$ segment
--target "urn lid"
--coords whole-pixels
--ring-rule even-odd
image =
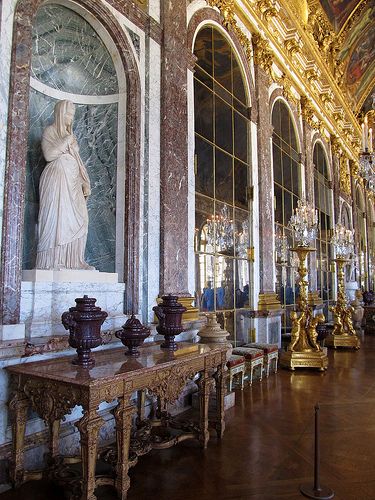
[[[77,298],[75,299],[76,305],[76,307],[72,308],[71,309],[71,310],[84,311],[99,311],[102,309],[99,307],[95,306],[96,300],[97,299],[93,297],[89,297],[86,295],[82,296],[84,297]]]
[[[122,327],[123,332],[127,333],[144,334],[149,334],[151,330],[147,327],[146,327],[132,314],[131,316]]]
[[[207,323],[199,330],[198,335],[203,338],[208,338],[213,340],[216,339],[221,339],[223,340],[230,335],[226,330],[222,329],[220,325],[217,321],[215,313],[206,313]]]

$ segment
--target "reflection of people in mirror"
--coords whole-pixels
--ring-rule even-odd
[[[202,310],[206,311],[210,311],[214,310],[214,291],[211,287],[211,281],[207,282],[207,287],[203,289],[202,300]]]
[[[57,102],[54,111],[54,123],[45,129],[42,138],[42,150],[47,163],[41,175],[39,188],[40,196],[40,203],[38,225],[38,243],[36,267],[40,269],[94,269],[85,262],[84,258],[88,229],[88,215],[86,199],[90,194],[90,181],[85,167],[79,155],[79,148],[75,137],[72,132],[72,125],[75,112],[75,107],[72,102],[66,100]]]

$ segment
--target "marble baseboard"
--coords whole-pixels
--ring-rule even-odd
[[[14,324],[12,325],[0,325],[0,339],[3,341],[10,341],[14,340],[23,339],[25,338],[25,324]]]
[[[75,283],[118,283],[118,273],[110,273],[100,272],[97,270],[74,270],[70,269],[62,270],[54,270],[34,269],[32,270],[24,270],[22,273],[22,281],[33,282],[39,282],[70,283],[74,282]]]

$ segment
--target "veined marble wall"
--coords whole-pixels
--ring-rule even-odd
[[[89,229],[86,251],[86,261],[102,272],[115,272],[116,250],[116,196],[118,96],[118,86],[116,72],[111,56],[98,35],[86,20],[73,11],[60,5],[45,5],[38,10],[33,26],[33,38],[29,111],[29,131],[27,165],[27,176],[25,198],[25,214],[23,260],[23,269],[31,269],[35,267],[37,240],[37,225],[39,206],[39,179],[45,165],[40,143],[42,133],[46,126],[53,122],[53,108],[58,99],[70,99],[76,103],[76,112],[73,127],[80,149],[80,155],[87,168],[91,183],[92,193],[88,199]],[[87,100],[83,96],[91,96]]]

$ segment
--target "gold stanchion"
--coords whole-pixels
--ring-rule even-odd
[[[305,246],[298,246],[290,249],[298,254],[299,264],[298,270],[299,276],[299,280],[298,284],[300,293],[297,305],[298,312],[292,311],[290,315],[292,322],[291,341],[286,352],[282,353],[280,361],[281,366],[294,370],[297,368],[316,368],[322,371],[326,370],[328,366],[328,360],[327,356],[317,342],[317,335],[316,328],[317,324],[325,321],[324,314],[319,314],[314,317],[312,309],[308,304],[308,288],[306,258],[309,253],[316,249]]]
[[[349,260],[343,257],[339,257],[333,260],[337,263],[338,294],[336,305],[329,308],[334,313],[334,326],[332,334],[327,337],[325,344],[330,347],[346,347],[358,349],[360,348],[360,341],[356,333],[352,323],[352,314],[354,310],[348,303],[345,292],[345,279],[344,266]]]

